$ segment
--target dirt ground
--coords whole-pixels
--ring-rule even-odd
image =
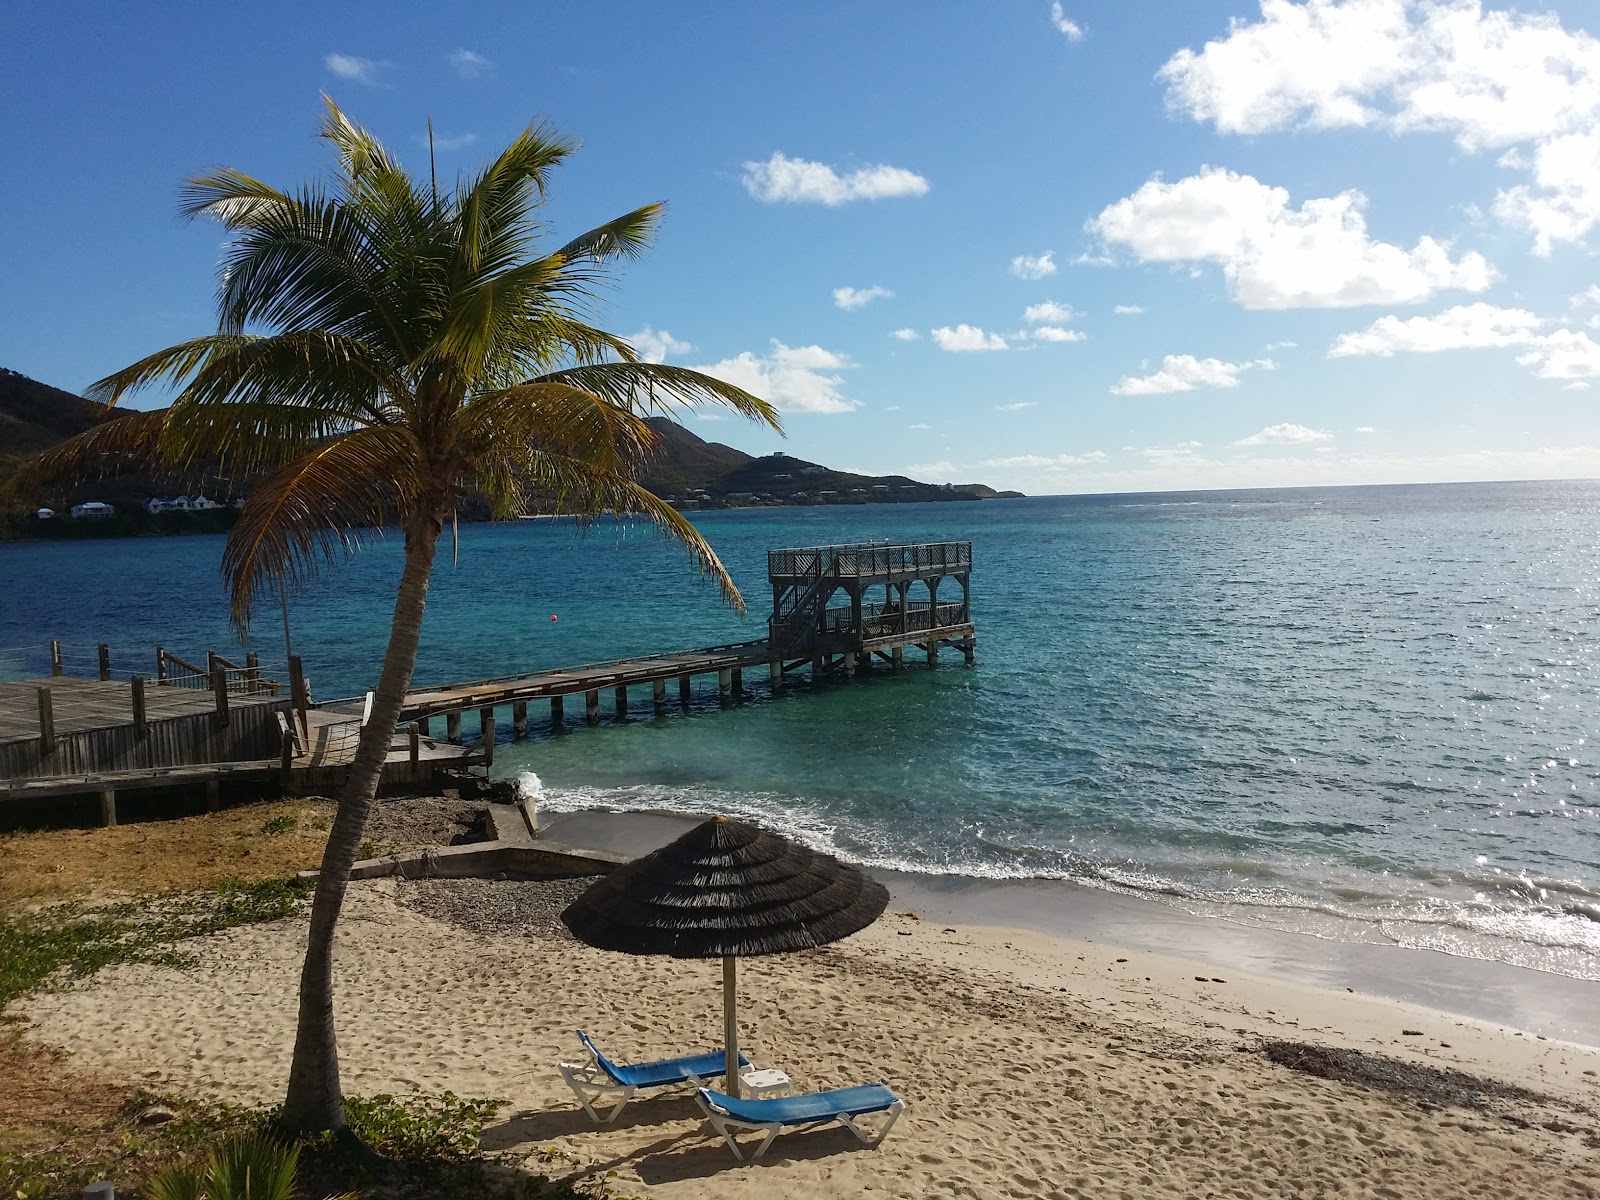
[[[0,913],[63,899],[101,899],[202,887],[225,880],[253,881],[285,878],[319,864],[334,810],[333,801],[320,798],[289,798],[241,805],[210,813],[110,827],[52,829],[0,834]],[[376,803],[365,834],[363,854],[374,856],[471,838],[481,826],[482,805],[439,796],[385,798]]]

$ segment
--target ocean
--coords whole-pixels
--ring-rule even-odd
[[[682,551],[644,527],[533,521],[461,527],[458,561],[445,546],[434,580],[415,683],[433,683],[758,637],[764,634],[766,549],[854,541],[971,539],[977,666],[949,654],[931,671],[908,652],[906,670],[814,685],[800,678],[772,696],[760,671],[743,700],[724,709],[706,680],[689,712],[656,717],[642,688],[627,720],[587,729],[579,716],[555,733],[536,704],[530,741],[513,745],[504,710],[494,773],[538,775],[546,811],[594,807],[720,812],[754,819],[853,861],[922,874],[1072,880],[1225,919],[1345,940],[1389,942],[1600,980],[1600,747],[1590,746],[1600,705],[1600,482],[1541,482],[1064,497],[964,503],[725,511],[695,516],[750,602],[743,619],[695,576]],[[184,656],[236,649],[217,575],[221,537],[0,545],[0,673],[37,673],[48,638],[66,641],[70,664],[87,669],[96,641],[111,641],[116,670],[149,670],[156,642]],[[398,539],[380,540],[290,603],[290,634],[319,698],[357,694],[374,682],[401,557]],[[259,612],[249,640],[269,665],[284,660],[282,619],[274,602]]]

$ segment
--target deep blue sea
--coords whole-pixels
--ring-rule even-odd
[[[754,818],[853,860],[919,872],[1072,879],[1223,917],[1335,937],[1385,940],[1600,979],[1600,493],[1592,481],[1045,498],[981,503],[732,511],[697,517],[751,602],[743,619],[695,578],[682,551],[642,527],[576,529],[547,520],[462,527],[458,564],[445,547],[434,582],[416,683],[440,682],[762,636],[767,548],[865,540],[972,539],[978,659],[813,686],[801,680],[771,697],[762,671],[743,702],[723,710],[708,686],[690,713],[654,718],[645,688],[626,721],[586,729],[580,716],[555,736],[536,710],[534,739],[498,748],[496,774],[537,773],[547,810],[591,806],[717,811]],[[217,575],[220,537],[0,545],[0,648],[0,671],[36,673],[52,635],[87,670],[95,641],[113,642],[117,671],[147,669],[156,641],[183,655],[235,648]],[[291,606],[291,635],[320,698],[359,693],[374,681],[399,568],[399,543],[389,539],[336,568]],[[273,604],[260,613],[250,639],[269,663],[284,659],[281,615]]]

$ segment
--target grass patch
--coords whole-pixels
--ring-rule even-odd
[[[315,881],[296,878],[250,882],[226,881],[195,892],[169,893],[147,899],[92,907],[76,902],[55,905],[33,913],[0,920],[0,1011],[20,997],[50,985],[82,978],[115,963],[136,962],[181,966],[191,961],[175,943],[242,925],[264,922],[298,914]]]
[[[262,826],[262,833],[267,836],[289,832],[295,829],[298,823],[297,818],[292,814],[285,813],[269,818]]]

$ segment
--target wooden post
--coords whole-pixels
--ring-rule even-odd
[[[134,732],[136,740],[143,741],[148,737],[148,730],[146,709],[145,676],[134,674],[131,680],[132,712]]]
[[[115,791],[110,789],[100,791],[99,797],[101,816],[101,825],[108,827],[113,827],[117,825]]]
[[[163,645],[158,644],[156,648],[156,678],[158,686],[166,684],[166,665],[164,647]]]
[[[303,738],[309,738],[308,710],[309,706],[309,690],[304,676],[301,656],[292,656],[289,661],[291,696],[295,709],[298,713]]]
[[[937,666],[939,649],[939,642],[931,639],[927,645],[927,666],[930,668]]]
[[[812,660],[812,677],[814,682],[819,681],[824,677],[825,671],[825,658],[819,653],[814,653]]]
[[[40,735],[40,754],[42,759],[52,756],[56,750],[53,723],[53,708],[51,692],[48,687],[39,687],[38,692],[38,704]]]
[[[678,678],[678,687],[680,703],[686,706],[692,701],[692,676],[688,673],[681,673]]]
[[[219,730],[227,727],[230,720],[226,669],[211,656],[210,676],[215,705],[212,721],[213,728]]]
[[[49,646],[51,665],[51,675],[58,678],[64,674],[64,667],[60,640],[51,639]]]
[[[975,639],[969,638],[963,643],[962,648],[966,665],[971,666],[975,665]]]
[[[727,668],[721,668],[718,673],[718,691],[720,699],[727,700],[730,696],[732,688],[732,671]]]
[[[558,695],[550,697],[550,712],[552,724],[559,729],[564,723],[564,696]]]
[[[732,681],[732,689],[735,695],[743,695],[742,676],[742,668],[736,667],[731,671]]]
[[[446,714],[446,738],[452,744],[461,745],[461,712],[457,710]]]
[[[480,710],[480,731],[481,731],[485,765],[492,765],[493,761],[497,730],[495,718],[495,711],[493,707],[486,707]]]
[[[259,669],[259,656],[255,651],[249,651],[246,656],[246,684],[248,693],[254,694],[258,691]]]
[[[414,723],[418,731],[420,736],[425,737],[429,736],[430,726],[430,718],[426,716],[421,716]]]
[[[653,706],[656,712],[662,712],[666,705],[666,684],[664,679],[655,679],[652,684],[652,694]]]
[[[891,648],[891,659],[892,665],[895,669],[899,669],[903,667],[903,647],[898,645]]]
[[[206,801],[206,811],[215,812],[220,808],[220,784],[218,778],[213,778],[206,781],[205,787]]]
[[[585,692],[586,719],[590,725],[599,723],[599,689],[592,689]]]
[[[422,730],[420,721],[414,721],[408,725],[408,755],[410,764],[415,767],[420,760]]]
[[[846,650],[843,655],[843,667],[846,674],[854,674],[857,663],[856,655],[853,650]]]
[[[527,707],[527,701],[517,701],[512,703],[513,729],[513,736],[516,741],[526,740],[528,730]]]
[[[108,644],[100,643],[97,647],[99,677],[100,681],[110,681],[111,677],[110,649]]]
[[[293,719],[292,715],[285,721],[280,713],[281,729],[280,756],[280,780],[282,785],[288,787],[291,778],[294,759],[294,734],[290,723]]]
[[[781,659],[773,659],[769,661],[769,682],[774,690],[780,687],[782,682],[783,666]]]
[[[724,997],[724,1022],[725,1072],[724,1085],[729,1089],[728,1094],[737,1099],[740,1095],[742,1082],[739,1071],[738,1031],[736,1013],[737,959],[732,956],[723,956]]]
[[[627,685],[617,685],[614,689],[614,698],[615,714],[618,719],[626,718],[628,712]]]

